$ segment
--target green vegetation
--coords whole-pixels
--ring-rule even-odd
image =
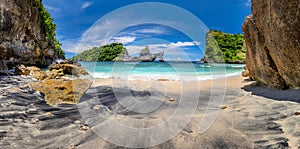
[[[126,48],[124,47],[122,43],[114,43],[106,45],[99,47],[95,47],[89,50],[87,50],[77,55],[72,58],[71,59],[71,60],[82,61],[114,61],[118,59],[117,57],[120,53],[125,52],[126,52]]]
[[[40,18],[40,24],[41,26],[44,30],[46,34],[46,39],[53,42],[54,44],[54,54],[59,58],[65,58],[65,54],[63,50],[61,49],[61,45],[57,39],[56,40],[56,36],[55,29],[56,31],[56,26],[53,22],[53,20],[49,13],[48,12],[43,5],[41,1],[42,0],[35,0],[34,3],[33,7],[37,8]]]
[[[111,43],[113,44],[106,45],[102,47],[102,50],[98,58],[98,61],[113,61],[116,57],[117,59],[118,54],[119,54],[124,50],[126,49],[123,45],[122,43]]]
[[[101,49],[103,48],[99,47],[95,47],[89,50],[87,50],[71,58],[71,60],[80,61],[98,61],[98,58],[101,52]]]
[[[244,35],[242,34],[229,34],[219,31],[210,30],[210,31],[207,35],[206,41],[207,43],[205,55],[206,59],[210,62],[216,62],[235,63],[245,63],[246,55],[246,51],[244,39]]]

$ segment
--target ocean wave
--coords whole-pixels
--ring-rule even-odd
[[[130,74],[130,75],[118,73],[111,74],[111,73],[90,72],[90,73],[94,79],[116,79],[131,80],[150,81],[156,80],[173,81],[200,81],[216,79],[230,77],[230,76],[234,76],[241,75],[241,73],[237,72],[236,73],[218,74],[203,75],[189,74],[184,75],[168,74]]]

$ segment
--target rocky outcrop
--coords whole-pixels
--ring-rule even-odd
[[[38,68],[34,66],[29,67],[23,66],[25,65],[21,65],[19,66],[15,69],[16,73],[17,74],[19,75],[30,76],[35,79],[39,80],[43,80],[47,78],[48,78],[48,74],[46,72],[42,71]],[[49,78],[52,79],[52,77]]]
[[[155,54],[151,54],[150,50],[148,47],[146,48],[142,50],[141,49],[140,55],[139,57],[135,57],[129,56],[128,51],[126,49],[121,53],[118,55],[117,61],[128,62],[152,62],[156,60],[157,58],[160,62],[164,62],[163,56],[164,54],[164,52],[162,52]]]
[[[39,66],[46,66],[52,63],[53,58],[54,54],[54,43],[46,38],[45,28],[41,25],[40,20],[41,16],[39,14],[37,7],[38,0],[1,0],[0,3],[0,54],[0,60],[7,64],[10,63],[15,65],[20,64]]]
[[[49,80],[44,80],[40,82],[32,82],[30,85],[31,88],[35,90],[39,91],[45,94],[45,98],[47,102],[47,104],[51,105],[55,105],[63,103],[74,104],[78,103],[82,96],[90,87],[92,83],[90,80],[86,79],[65,80],[63,80],[65,79],[47,79]]]
[[[74,76],[78,77],[86,75],[90,75],[89,74],[86,70],[81,67],[77,65],[66,63],[61,63],[59,64],[52,64],[49,69],[50,70],[44,71],[41,70],[41,69],[34,66],[27,67],[23,65],[21,65],[15,68],[15,73],[18,75],[30,76],[35,79],[40,80],[40,81],[46,79],[52,79],[59,78],[66,75]]]
[[[76,77],[83,75],[88,75],[88,72],[86,70],[79,66],[71,64],[63,64],[59,63],[61,64],[54,64],[50,65],[49,70],[50,71],[60,73],[72,75],[78,76]]]
[[[300,88],[300,32],[300,0],[280,1],[270,1],[252,0],[252,13],[254,14],[246,18],[242,28],[245,34],[245,38],[247,49],[247,62],[246,66],[249,71],[251,79],[255,80],[262,85],[267,87],[280,89],[293,88]]]
[[[40,82],[32,82],[30,85],[31,88],[40,92],[44,93],[47,104],[51,105],[55,105],[63,103],[74,104],[78,103],[83,94],[89,89],[92,83],[89,79],[82,79],[78,77],[80,76],[89,74],[81,67],[72,64],[64,63],[62,64],[55,64],[51,65],[49,70],[43,71],[38,68],[34,66],[28,67],[21,65],[16,68],[16,74],[23,76],[28,76]]]

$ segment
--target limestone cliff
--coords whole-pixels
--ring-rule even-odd
[[[264,86],[272,88],[284,89],[289,88],[300,88],[300,1],[298,0],[281,1],[275,0],[252,0],[252,15],[247,17],[243,25],[243,32],[244,30],[247,49],[247,68],[249,71],[252,79],[257,81]]]
[[[47,39],[46,35],[45,26],[42,25],[41,21],[41,17],[39,13],[40,10],[37,6],[42,4],[39,0],[1,0],[0,3],[0,54],[0,60],[3,63],[16,65],[22,63],[22,64],[40,66],[45,66],[51,64],[53,60],[54,54],[54,44],[53,40]]]

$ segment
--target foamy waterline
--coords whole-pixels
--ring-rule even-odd
[[[220,74],[200,75],[186,75],[166,74],[132,74],[128,75],[124,74],[113,74],[97,72],[89,72],[94,79],[114,79],[131,80],[150,81],[156,80],[160,80],[179,81],[200,81],[217,79],[229,77],[234,76],[238,76],[242,74],[240,72],[230,73]]]

